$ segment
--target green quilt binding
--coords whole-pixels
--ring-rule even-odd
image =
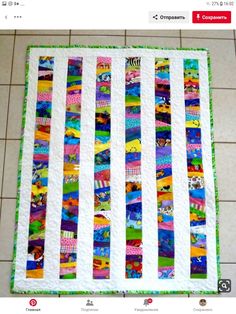
[[[116,49],[138,48],[145,49],[172,50],[199,51],[203,51],[207,52],[208,70],[210,101],[210,113],[211,135],[212,158],[215,192],[216,220],[216,243],[217,269],[218,279],[221,279],[220,264],[220,254],[219,231],[219,198],[217,181],[215,156],[214,133],[213,107],[211,86],[212,80],[211,64],[209,50],[204,48],[163,48],[155,46],[112,46],[90,45],[54,45],[50,46],[44,45],[31,45],[27,47],[26,57],[25,80],[25,87],[22,122],[22,131],[20,145],[19,159],[18,164],[17,187],[16,213],[15,218],[16,225],[15,226],[14,240],[13,261],[12,267],[10,289],[11,293],[22,294],[36,294],[45,295],[49,294],[54,295],[94,295],[103,295],[124,294],[148,295],[189,294],[196,294],[205,295],[218,294],[218,291],[151,291],[147,290],[139,291],[141,290],[113,291],[98,291],[94,292],[90,291],[52,291],[48,290],[36,291],[28,291],[14,290],[14,285],[16,262],[16,254],[17,232],[18,220],[19,214],[20,194],[21,182],[22,160],[24,137],[24,132],[26,119],[28,87],[29,71],[29,66],[30,50],[34,48],[93,48]]]

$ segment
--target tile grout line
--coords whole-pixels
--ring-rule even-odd
[[[26,37],[31,36],[55,36],[59,37],[64,36],[68,36],[68,33],[63,34],[61,33],[62,34],[49,33],[45,34],[41,33],[43,34],[37,33],[38,34],[31,33],[33,34],[28,33],[24,34],[15,33],[13,34],[0,34],[0,38],[2,36],[14,36],[14,35],[22,37],[23,36],[28,36]]]
[[[182,34],[181,30],[179,30],[180,44],[180,48],[182,48]]]
[[[115,34],[96,34],[79,34],[71,33],[71,37],[80,36],[84,37],[84,36],[103,37],[109,36],[116,37],[121,37],[125,35]],[[186,36],[182,36],[182,38],[190,39],[211,40],[234,40],[234,38],[208,37],[202,37]],[[46,34],[16,34],[16,36],[21,36],[19,37],[26,36],[45,36],[43,37],[50,36],[58,36],[56,37],[68,36],[68,34],[55,34],[50,33]],[[177,38],[180,36],[176,36],[156,35],[127,35],[127,37],[148,37],[159,38],[157,37],[164,38]],[[0,38],[2,36],[15,36],[15,34],[0,34]]]
[[[235,57],[236,55],[236,30],[233,31],[234,37],[235,51]]]
[[[6,84],[2,83],[1,85],[0,83],[0,86],[25,86],[25,84]]]
[[[180,37],[178,36],[167,36],[161,35],[157,36],[149,35],[127,35],[127,37],[136,38],[162,38],[175,39]],[[234,38],[207,38],[197,37],[189,36],[191,37],[181,36],[181,39],[186,39],[203,40],[213,40],[228,41],[226,40],[234,41]],[[91,36],[93,36],[92,34]]]
[[[1,225],[1,213],[3,200],[4,199],[0,198],[0,227]]]
[[[214,144],[234,144],[232,145],[236,144],[236,142],[232,142],[220,141],[214,141]]]
[[[69,47],[71,44],[71,38],[72,30],[69,30]]]
[[[69,35],[70,35],[70,33],[64,34],[54,34],[50,33],[46,34],[31,34],[27,33],[29,34],[16,34],[17,37],[31,37],[49,37],[53,36],[58,37],[65,37]],[[108,37],[106,36],[113,37],[121,37],[125,35],[123,34],[103,34],[77,34],[71,33],[72,38],[73,37],[79,36],[86,37],[84,36],[101,37]],[[14,36],[14,34],[0,34],[0,38],[2,36]],[[166,36],[162,36],[160,37],[164,37]],[[146,36],[141,36],[144,37]],[[156,37],[158,36],[153,36]],[[169,35],[168,37],[170,37]]]
[[[222,90],[220,89],[225,90],[236,90],[236,88],[231,87],[233,88],[229,87],[211,87],[212,90]]]
[[[18,141],[16,140],[20,141],[22,139],[20,138],[0,138],[0,140],[11,140]]]
[[[14,53],[15,49],[16,34],[16,30],[15,29],[14,34],[15,34],[13,42],[12,53],[11,67],[10,76],[10,84],[8,94],[8,99],[7,110],[6,121],[5,136],[4,155],[2,167],[2,184],[0,193],[1,199],[3,195],[4,181],[5,170],[6,156],[7,137],[8,124],[9,112],[11,93],[11,87],[13,72]],[[2,206],[0,209],[0,221],[1,219],[1,214]]]
[[[182,36],[182,38],[186,39],[190,39],[205,40],[234,40],[234,38],[226,38],[210,37],[204,37],[188,36]],[[170,38],[174,38],[173,36]]]
[[[14,197],[9,197],[5,196],[7,197],[0,197],[0,199],[5,200],[15,200],[18,198]]]

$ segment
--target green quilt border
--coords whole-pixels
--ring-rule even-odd
[[[221,279],[220,262],[220,254],[219,231],[219,197],[216,172],[215,151],[214,134],[213,106],[211,85],[212,83],[212,77],[210,55],[209,50],[205,48],[163,48],[155,46],[112,46],[90,45],[50,45],[52,46],[44,45],[31,45],[27,47],[26,57],[25,80],[25,86],[22,121],[22,129],[20,145],[19,159],[18,163],[17,186],[16,213],[15,218],[15,227],[14,240],[13,259],[10,286],[10,292],[14,294],[26,294],[59,295],[57,294],[66,295],[104,295],[123,294],[121,293],[143,295],[151,294],[149,295],[188,294],[196,294],[205,295],[218,294],[218,291],[151,291],[145,290],[109,291],[91,292],[93,291],[52,291],[48,290],[36,291],[14,290],[14,286],[16,262],[16,252],[17,234],[19,211],[21,182],[22,160],[24,137],[24,132],[26,119],[28,87],[29,71],[29,64],[30,50],[33,48],[92,48],[121,49],[134,48],[151,49],[166,50],[205,51],[207,54],[210,101],[210,113],[211,135],[212,160],[215,191],[216,221],[216,244],[217,266],[217,271],[218,279]]]

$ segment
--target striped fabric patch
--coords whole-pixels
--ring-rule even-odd
[[[47,205],[48,181],[49,155],[51,120],[53,81],[53,77],[54,57],[45,57],[41,56],[38,61],[38,75],[37,92],[36,115],[34,142],[33,162],[32,183],[29,225],[28,252],[26,270],[26,278],[43,278],[44,274],[44,259],[45,237],[45,229]]]
[[[207,278],[207,258],[206,235],[206,222],[205,199],[205,189],[203,165],[201,129],[200,101],[199,76],[199,64],[197,59],[184,59],[184,87],[185,109],[186,140],[188,176],[189,192],[190,214],[190,232],[191,254],[191,266],[190,268],[191,278]]]
[[[157,188],[158,214],[158,275],[160,279],[174,278],[174,242],[173,201],[172,165],[172,150],[171,146],[172,141],[171,134],[171,110],[170,87],[170,60],[167,58],[157,58],[155,61],[155,103],[156,125],[156,164],[157,168],[156,172]]]
[[[94,184],[95,188],[94,193],[94,237],[93,260],[93,279],[108,279],[110,276],[110,227],[111,222],[110,215],[111,211],[110,192],[110,155],[111,121],[110,117],[111,113],[111,58],[99,57],[97,59],[96,72],[96,99],[95,122],[95,153]]]
[[[80,56],[75,58],[69,58],[68,61],[66,95],[65,133],[64,136],[64,156],[63,179],[63,195],[61,221],[61,233],[60,256],[60,279],[72,279],[76,278],[77,252],[77,236],[79,207],[79,177],[80,155],[80,127],[81,105],[82,83],[82,64],[83,60]]]

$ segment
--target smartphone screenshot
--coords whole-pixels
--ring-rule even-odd
[[[190,313],[195,312],[234,313],[236,304],[236,176],[235,172],[236,136],[236,16],[235,1],[186,0],[146,1],[88,1],[20,0],[0,2],[0,311],[10,313],[40,312],[44,313],[85,312],[113,313],[127,312]]]

